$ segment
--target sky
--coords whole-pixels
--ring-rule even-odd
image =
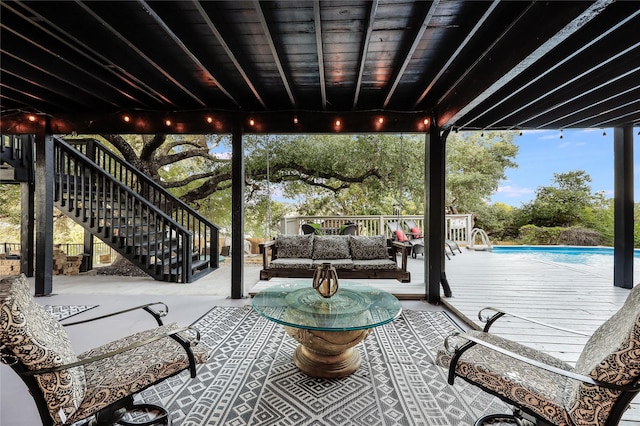
[[[500,183],[498,190],[491,198],[492,203],[499,202],[518,207],[535,198],[535,191],[538,187],[553,185],[554,173],[562,173],[577,170],[584,170],[592,179],[591,184],[592,192],[604,191],[607,197],[614,197],[614,174],[613,129],[601,129],[557,130],[525,131],[522,136],[515,136],[514,143],[520,148],[515,161],[519,167],[515,169],[507,169],[506,173],[507,179]],[[638,128],[634,128],[634,197],[636,202],[640,201],[640,138],[638,134]]]

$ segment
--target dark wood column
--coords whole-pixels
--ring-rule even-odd
[[[54,151],[53,141],[49,127],[49,122],[47,117],[47,124],[43,132],[38,132],[35,139],[36,151],[35,185],[35,213],[36,235],[35,296],[41,296],[51,295],[52,291],[53,247],[53,217]]]
[[[445,218],[444,214],[445,186],[445,146],[444,141],[440,136],[440,130],[433,116],[430,121],[430,129],[425,138],[425,161],[426,165],[425,176],[425,216],[424,223],[428,225],[425,230],[427,240],[425,244],[425,280],[427,301],[434,304],[440,302],[440,285],[443,285],[445,296],[450,297],[451,293],[444,271],[444,231]]]
[[[614,128],[614,286],[632,289],[633,285],[634,241],[634,191],[633,182],[634,178],[633,161],[633,129],[630,125],[622,128]]]
[[[232,133],[232,203],[231,207],[232,219],[232,231],[231,288],[231,299],[239,299],[244,297],[244,284],[243,280],[244,258],[244,193],[245,173],[244,160],[243,137],[242,127],[236,123]]]

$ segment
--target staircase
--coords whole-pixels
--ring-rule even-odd
[[[159,281],[189,283],[218,268],[218,228],[130,164],[93,139],[67,141],[54,137],[54,205],[61,211],[152,277]],[[13,149],[4,149],[0,159],[5,163],[5,151],[12,153]],[[7,140],[3,135],[2,146],[8,145]]]

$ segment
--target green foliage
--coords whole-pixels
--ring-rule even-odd
[[[536,196],[535,200],[524,205],[521,210],[519,222],[522,222],[545,227],[567,227],[580,225],[585,222],[588,210],[594,200],[589,183],[591,179],[587,173],[581,170],[564,173],[554,173],[554,185],[539,187],[536,191]]]
[[[507,168],[516,168],[517,164],[514,161],[519,149],[513,142],[515,132],[488,132],[483,135],[478,132],[451,133],[447,139],[447,149],[446,204],[452,213],[467,213],[474,212],[482,208],[491,194],[497,190],[499,182],[506,178],[505,172]]]
[[[20,185],[10,184],[0,184],[0,222],[12,225],[20,225],[20,208],[21,204],[20,197]]]
[[[492,205],[479,205],[475,212],[475,222],[474,226],[482,229],[494,240],[505,241],[517,238],[519,234],[519,229],[513,224],[514,210],[511,206],[501,203],[496,203]]]

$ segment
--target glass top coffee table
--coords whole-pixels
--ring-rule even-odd
[[[306,374],[315,377],[341,377],[349,375],[358,369],[361,363],[360,353],[353,347],[366,338],[371,328],[391,322],[400,315],[402,308],[397,298],[389,293],[373,287],[353,282],[340,282],[339,291],[330,298],[324,298],[313,289],[311,280],[301,280],[293,282],[274,285],[259,292],[253,297],[252,306],[259,314],[270,320],[285,326],[286,332],[300,343],[294,354],[294,363]]]

